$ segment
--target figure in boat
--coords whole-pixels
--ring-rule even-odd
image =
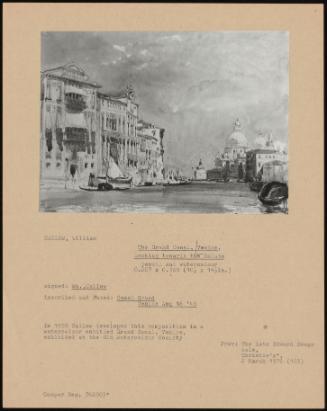
[[[121,190],[125,190],[131,188],[132,181],[132,177],[128,177],[124,176],[122,172],[111,156],[110,156],[106,174],[105,176],[100,176],[96,177],[93,173],[90,173],[88,182],[88,186],[80,186],[81,189],[87,191],[100,191]]]

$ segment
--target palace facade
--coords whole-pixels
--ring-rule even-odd
[[[98,91],[102,87],[95,82],[90,80],[87,74],[77,64],[71,63],[66,65],[43,71],[41,75],[41,179],[70,180],[82,181],[87,180],[91,172],[97,175],[105,175],[109,166],[109,158],[113,159],[124,175],[133,177],[134,183],[149,178],[163,179],[163,143],[164,129],[149,124],[139,120],[139,106],[135,100],[135,92],[130,84],[120,96],[114,96]]]
[[[163,181],[165,176],[164,173],[164,157],[163,159],[164,152],[163,145],[164,129],[157,127],[153,124],[148,123],[142,120],[140,120],[137,127],[138,155],[138,179],[140,183],[144,183],[151,181],[159,183]]]

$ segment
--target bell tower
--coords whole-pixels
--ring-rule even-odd
[[[131,82],[128,82],[128,83],[125,89],[126,97],[130,99],[131,101],[135,102],[136,98],[135,90]]]

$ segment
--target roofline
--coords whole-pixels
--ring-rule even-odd
[[[70,65],[74,65],[78,67],[79,69],[85,73],[85,71],[81,66],[80,68],[79,64],[73,61],[71,61],[67,63],[56,67],[48,68],[50,69],[41,70],[41,72],[44,72],[56,70],[65,68]],[[86,76],[88,77],[87,73]]]
[[[130,100],[126,95],[121,95],[123,96],[113,96],[112,99],[116,100],[125,99]],[[131,100],[132,102],[134,104],[139,107],[139,103],[136,102]]]
[[[60,66],[59,66],[47,69],[41,70],[42,74],[43,73],[50,71],[56,70],[66,67],[62,65]]]
[[[114,99],[109,95],[105,93],[99,92],[98,91],[98,96],[106,99],[111,101],[118,102],[120,104],[127,106],[127,103],[123,102],[119,100],[118,101]]]
[[[41,71],[42,74],[48,76],[50,76],[57,79],[65,79],[71,81],[75,81],[73,82],[85,84],[93,87],[94,88],[101,88],[102,86],[95,82],[90,82],[81,80],[73,79],[68,77],[56,75],[51,73],[43,72]]]
[[[275,149],[271,149],[267,148],[268,149],[253,149],[246,152],[249,153],[254,153],[258,154],[259,153],[265,154],[272,153],[276,153],[279,151]]]
[[[142,125],[138,126],[140,130],[143,129],[157,129],[165,131],[165,129],[152,123],[147,122],[143,120],[138,120],[138,125],[139,123]]]

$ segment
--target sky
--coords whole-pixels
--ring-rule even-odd
[[[198,164],[200,157],[206,168],[211,168],[218,152],[223,150],[226,140],[233,130],[234,119],[239,118],[250,146],[260,133],[272,133],[275,140],[287,145],[288,134],[288,32],[273,31],[238,32],[42,32],[41,70],[59,66],[73,61],[86,71],[92,80],[102,85],[102,91],[116,93],[122,90],[129,82],[133,83],[140,112],[140,118],[164,128],[165,163],[169,166],[175,166],[187,171]]]

